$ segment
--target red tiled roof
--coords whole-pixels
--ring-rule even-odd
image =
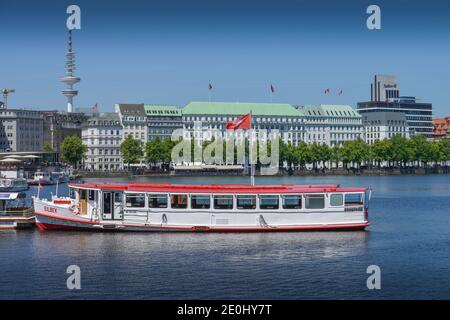
[[[446,116],[448,117],[434,119],[432,123],[433,123],[434,128],[433,129],[433,135],[436,137],[441,137],[450,135],[450,116]]]

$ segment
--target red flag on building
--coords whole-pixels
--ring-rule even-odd
[[[245,115],[237,118],[233,120],[228,121],[226,126],[227,130],[249,129],[250,129],[251,125],[251,113],[249,113]]]

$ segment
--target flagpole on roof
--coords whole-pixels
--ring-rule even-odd
[[[211,92],[213,88],[211,82],[212,81],[209,81],[208,90],[208,97],[210,103],[211,101]]]

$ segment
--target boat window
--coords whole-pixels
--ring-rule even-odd
[[[231,195],[218,195],[214,196],[214,209],[223,209],[221,210],[233,209],[233,196]]]
[[[141,193],[142,194],[126,194],[126,207],[135,208],[141,208],[145,207],[145,194]]]
[[[260,201],[260,209],[278,209],[279,207],[279,197],[275,195],[262,195],[259,197]]]
[[[76,199],[76,193],[74,188],[69,188],[69,197],[72,199]]]
[[[148,196],[149,208],[167,208],[168,206],[168,202],[167,195],[163,194],[149,194]]]
[[[183,209],[187,208],[187,195],[176,194],[172,194],[171,196],[170,194],[171,200],[171,207],[177,209]]]
[[[93,190],[89,190],[88,195],[88,199],[92,201],[95,200],[95,191]]]
[[[240,195],[242,196],[237,196],[237,208],[240,209],[256,209],[256,195]]]
[[[330,206],[342,206],[343,204],[343,194],[331,194],[330,199]]]
[[[318,195],[305,195],[305,208],[308,209],[324,209],[325,205],[325,196],[322,194]]]
[[[114,192],[114,203],[122,203],[123,199],[122,197],[122,193],[120,192]]]
[[[104,192],[103,195],[103,214],[111,214],[112,212],[111,194],[111,192]]]
[[[87,194],[85,189],[80,189],[79,192],[80,196],[80,200],[86,200],[86,198]]]
[[[283,196],[283,209],[301,209],[302,207],[302,199],[301,195],[285,195],[287,196]]]
[[[191,208],[196,209],[209,209],[210,207],[210,196],[208,195],[191,195]]]
[[[358,193],[354,194],[345,194],[345,204],[348,205],[363,205],[363,193]]]

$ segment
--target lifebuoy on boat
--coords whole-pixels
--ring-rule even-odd
[[[76,215],[78,215],[80,212],[79,206],[77,205],[73,205],[69,207],[70,211],[71,211]]]

